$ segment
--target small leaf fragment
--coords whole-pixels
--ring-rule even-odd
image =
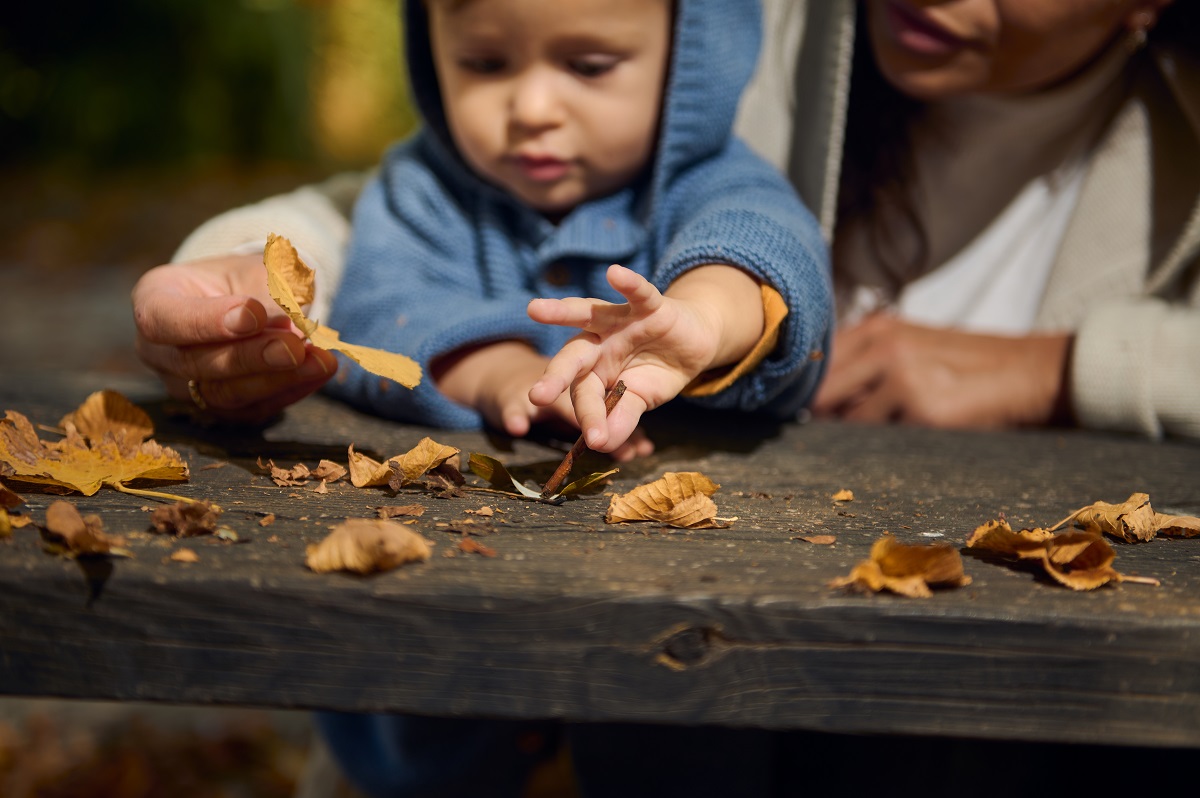
[[[0,509],[14,510],[24,504],[24,499],[18,494],[11,490],[1,482],[0,484]]]
[[[815,545],[833,545],[836,541],[836,537],[833,535],[823,534],[825,535],[818,535],[798,536],[792,539],[800,540]]]
[[[422,505],[416,504],[392,506],[383,506],[377,507],[377,511],[378,517],[384,519],[396,517],[418,517],[424,514],[426,508]]]
[[[339,464],[327,459],[322,459],[316,468],[311,471],[311,476],[325,483],[334,482],[338,481],[348,473],[347,469]]]
[[[171,561],[187,563],[195,563],[199,561],[199,556],[194,550],[186,548],[180,548],[172,553],[169,558]]]
[[[486,545],[479,542],[473,538],[464,536],[459,542],[457,546],[458,550],[467,553],[476,553],[487,558],[493,558],[497,556],[496,550]]]
[[[151,516],[152,531],[177,537],[193,537],[202,535],[215,534],[221,512],[220,508],[207,501],[183,501],[155,508]]]
[[[831,500],[837,502],[848,502],[854,500],[854,495],[851,490],[842,488],[830,496]]]
[[[117,547],[123,546],[123,539],[108,536],[104,531],[101,518],[93,513],[83,517],[72,503],[58,499],[47,508],[45,525],[42,529],[42,537],[54,548],[69,556],[120,555],[128,555]]]
[[[388,570],[408,562],[427,561],[431,552],[430,544],[421,536],[403,525],[383,519],[360,519],[347,520],[333,529],[330,534],[319,543],[307,547],[306,565],[312,570],[319,573],[342,570],[362,574]]]

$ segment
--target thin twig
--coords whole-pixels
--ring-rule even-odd
[[[569,474],[574,464],[575,459],[582,454],[587,447],[583,433],[581,434],[544,486],[541,495],[544,500],[556,494]],[[619,380],[606,396],[605,401],[606,416],[610,414],[627,388],[623,382]]]

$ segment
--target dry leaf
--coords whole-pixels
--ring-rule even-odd
[[[258,524],[261,527],[266,527],[272,524],[276,520],[276,516],[272,513],[267,513],[259,519]]]
[[[193,563],[200,561],[197,553],[193,550],[185,548],[181,548],[172,553],[169,559],[176,562]]]
[[[1043,562],[1048,573],[1059,582],[1075,590],[1091,590],[1112,581],[1119,582],[1124,578],[1111,567],[1116,555],[1109,544],[1097,534],[1086,532],[1063,532],[1046,541],[1046,552]]]
[[[78,491],[90,497],[104,485],[123,492],[155,497],[180,498],[161,493],[130,488],[126,483],[141,480],[176,482],[188,480],[188,468],[176,452],[153,441],[141,439],[143,432],[152,430],[124,417],[105,420],[102,413],[114,408],[121,414],[131,405],[114,400],[111,392],[102,392],[99,400],[94,393],[74,414],[65,417],[66,436],[57,442],[45,442],[39,439],[32,425],[24,415],[10,410],[0,422],[0,475],[13,481]],[[77,424],[83,423],[86,435]]]
[[[304,485],[308,480],[311,473],[307,466],[299,463],[289,469],[276,466],[272,460],[268,460],[264,463],[260,456],[256,461],[258,468],[269,475],[276,485],[282,487]]]
[[[971,583],[971,578],[964,574],[961,557],[953,547],[947,544],[917,545],[900,544],[890,534],[873,543],[870,558],[856,565],[848,576],[829,582],[831,588],[851,587],[867,592],[878,592],[885,590],[911,597],[931,597],[933,587],[960,587]]]
[[[830,545],[836,543],[836,537],[832,535],[811,535],[809,536],[798,536],[792,539],[799,540],[817,545]]]
[[[381,463],[355,450],[352,443],[348,449],[348,464],[352,486],[360,488],[387,485],[392,475],[390,467],[385,463]]]
[[[1200,535],[1200,518],[1188,516],[1178,516],[1168,515],[1155,512],[1153,522],[1158,534],[1171,537],[1194,537]]]
[[[494,516],[495,512],[494,508],[485,505],[480,507],[478,510],[466,510],[465,512],[469,514],[478,515],[482,517],[490,517]]]
[[[7,538],[11,536],[12,530],[12,524],[9,517],[8,511],[0,505],[0,538]]]
[[[316,469],[311,470],[311,476],[326,483],[338,481],[347,474],[347,469],[339,464],[327,459],[321,459]]]
[[[635,488],[626,494],[613,496],[605,516],[606,523],[629,521],[655,521],[681,528],[726,528],[731,520],[716,517],[717,507],[711,496],[720,486],[699,472],[668,472],[658,480]]]
[[[313,272],[300,258],[288,239],[270,233],[265,246],[263,259],[268,273],[268,286],[271,296],[313,344],[323,349],[339,351],[357,362],[367,371],[395,381],[409,388],[415,387],[421,380],[421,368],[415,361],[403,355],[341,341],[338,332],[306,317],[301,306],[312,302],[313,294]]]
[[[329,535],[319,543],[307,547],[306,565],[312,570],[319,573],[341,570],[364,574],[391,569],[407,562],[428,560],[431,551],[429,542],[403,525],[383,519],[350,519],[335,527]]]
[[[183,501],[170,505],[158,507],[152,512],[151,521],[153,531],[162,534],[169,534],[178,537],[190,537],[211,534],[215,534],[221,512],[220,508],[208,501]]]
[[[493,558],[497,556],[496,550],[469,537],[463,537],[459,542],[457,548],[464,553],[476,553],[487,558]]]
[[[1007,521],[998,519],[986,523],[977,528],[968,539],[966,543],[967,547],[990,551],[998,554],[1015,556],[1023,558],[1040,558],[1045,548],[1045,542],[1053,537],[1053,533],[1041,528],[1027,530],[1013,531]]]
[[[24,504],[24,499],[18,494],[9,489],[2,483],[0,483],[0,509],[14,510]]]
[[[1137,577],[1125,577],[1112,568],[1116,553],[1097,531],[1069,531],[1056,534],[1042,528],[1014,531],[1005,520],[994,520],[978,527],[967,540],[967,547],[1039,563],[1050,576],[1060,583],[1075,590],[1091,590],[1110,582],[1135,581],[1158,585],[1156,580]]]
[[[848,489],[841,489],[831,495],[831,500],[837,502],[848,502],[854,500],[854,495],[852,491]]]
[[[107,434],[119,443],[126,442],[135,446],[153,435],[153,423],[147,414],[119,393],[107,389],[92,394],[74,411],[63,418],[59,424],[65,428],[73,426],[89,441],[102,441]]]
[[[405,516],[418,517],[424,514],[425,510],[424,506],[417,504],[409,504],[411,505],[391,506],[381,506],[377,508],[378,517],[386,519],[387,518]]]
[[[1071,523],[1087,531],[1099,534],[1108,534],[1128,542],[1140,542],[1152,539],[1156,532],[1154,525],[1154,512],[1150,505],[1148,493],[1134,493],[1124,502],[1117,504],[1098,501],[1073,513],[1053,528]]]
[[[451,472],[458,472],[458,461],[459,449],[435,442],[430,437],[424,437],[408,452],[389,459],[387,463],[392,475],[388,485],[394,490],[419,481],[423,476],[445,464],[449,467],[440,472],[452,480]]]
[[[123,545],[123,540],[109,536],[104,532],[101,518],[93,513],[83,517],[72,503],[58,499],[47,508],[45,525],[42,529],[43,538],[54,548],[70,556],[85,556],[110,554],[128,556],[128,552],[117,548]]]
[[[1146,542],[1158,535],[1189,537],[1200,535],[1200,518],[1185,516],[1173,516],[1155,512],[1151,506],[1148,494],[1139,492],[1131,495],[1125,502],[1114,504],[1100,501],[1076,511],[1053,527],[1057,528],[1070,523],[1086,531],[1098,534],[1106,534],[1129,543]]]

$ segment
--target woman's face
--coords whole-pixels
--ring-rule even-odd
[[[1023,93],[1047,87],[1079,70],[1120,35],[1150,28],[1171,0],[865,0],[870,40],[882,73],[897,89],[917,99],[929,100],[974,93]]]

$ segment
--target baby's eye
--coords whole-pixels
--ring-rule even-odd
[[[505,63],[503,59],[494,57],[472,57],[459,59],[458,64],[464,70],[478,74],[493,74],[501,71],[505,68]]]
[[[568,63],[569,68],[578,75],[587,78],[598,77],[612,70],[618,64],[618,58],[611,56],[596,55],[571,59]]]

